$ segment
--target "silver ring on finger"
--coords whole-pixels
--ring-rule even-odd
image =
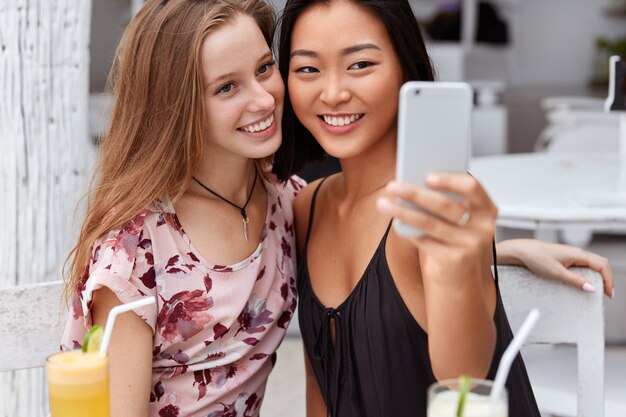
[[[460,226],[463,226],[467,224],[471,218],[471,214],[469,211],[465,211],[462,215],[458,222],[459,227]]]

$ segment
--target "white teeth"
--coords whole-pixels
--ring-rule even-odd
[[[273,114],[265,120],[255,124],[240,128],[243,130],[250,133],[253,133],[265,130],[271,126],[273,126],[272,125],[274,121],[274,116]]]
[[[332,117],[324,115],[322,116],[325,123],[326,123],[333,126],[344,126],[353,123],[357,120],[361,118],[361,114],[354,114],[354,115],[343,117]]]

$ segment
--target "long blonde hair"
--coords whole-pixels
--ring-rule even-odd
[[[167,196],[176,201],[183,193],[200,161],[206,129],[204,118],[201,46],[204,39],[211,31],[240,14],[251,16],[260,28],[267,43],[271,47],[276,18],[272,8],[265,0],[148,0],[126,29],[117,49],[108,85],[114,96],[114,104],[109,128],[101,143],[101,155],[92,178],[87,196],[87,210],[77,243],[68,256],[66,264],[71,261],[69,271],[64,267],[66,282],[65,294],[67,300],[87,277],[91,249],[94,243],[109,232],[127,223],[157,199]],[[257,161],[258,165],[267,161]]]

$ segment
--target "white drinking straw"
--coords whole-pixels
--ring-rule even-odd
[[[106,355],[112,332],[115,322],[117,316],[122,313],[141,307],[151,304],[155,303],[156,301],[155,297],[152,296],[124,304],[119,305],[110,310],[105,328],[103,339],[101,344],[99,353],[102,355]]]
[[[514,360],[528,336],[530,332],[536,323],[540,316],[540,312],[536,309],[532,309],[529,313],[521,326],[502,356],[491,391],[490,397],[490,401],[493,406],[496,403],[501,395],[511,367]]]

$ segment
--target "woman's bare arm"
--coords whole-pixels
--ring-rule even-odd
[[[119,417],[148,417],[151,383],[153,338],[151,329],[145,321],[131,311],[117,317],[108,349],[110,380],[111,416]],[[115,294],[107,288],[102,288],[94,291],[93,308],[93,323],[104,327],[110,310],[121,303]]]

